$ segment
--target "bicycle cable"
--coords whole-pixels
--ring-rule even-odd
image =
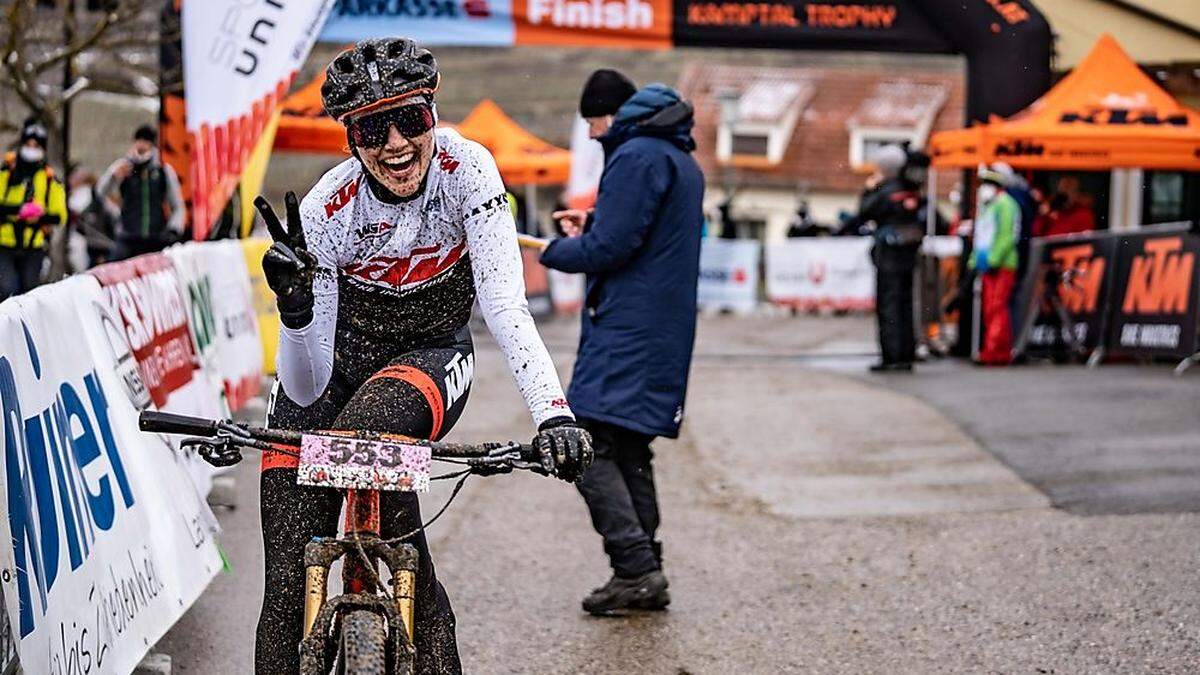
[[[443,515],[460,492],[471,475],[471,469],[438,477],[439,479],[457,477],[459,478],[447,500],[435,515],[415,529],[399,537],[379,540],[381,544],[394,545],[423,532]],[[375,565],[367,554],[357,533],[350,535],[363,567],[369,571],[377,591],[387,599],[392,600],[391,593],[386,589]]]

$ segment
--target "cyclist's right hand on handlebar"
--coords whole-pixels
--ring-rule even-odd
[[[289,191],[285,197],[286,229],[270,205],[261,195],[255,199],[255,205],[261,215],[274,242],[264,255],[262,260],[264,275],[268,284],[275,293],[282,323],[289,328],[297,329],[308,325],[312,321],[313,302],[312,283],[317,265],[316,259],[307,249],[299,211],[298,201],[294,192]]]
[[[532,445],[539,453],[547,471],[561,479],[570,482],[576,482],[592,462],[593,456],[592,440],[590,434],[569,417],[556,417],[542,423]]]

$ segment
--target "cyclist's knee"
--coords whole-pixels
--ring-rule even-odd
[[[436,407],[439,403],[408,380],[388,377],[378,377],[364,384],[337,417],[334,424],[336,428],[392,433],[427,438],[439,434],[444,411]]]

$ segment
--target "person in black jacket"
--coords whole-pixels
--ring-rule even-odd
[[[897,144],[880,148],[873,160],[881,179],[862,195],[857,222],[865,224],[874,222],[872,258],[876,268],[876,311],[882,360],[869,368],[874,372],[889,371],[910,371],[915,360],[916,338],[914,323],[913,284],[918,252],[925,228],[922,215],[926,206],[921,190],[929,164],[928,157],[920,153],[907,151]]]
[[[657,436],[678,437],[695,334],[704,178],[693,155],[692,106],[666,85],[652,84],[633,94],[632,83],[615,71],[598,71],[585,87],[580,110],[603,146],[606,160],[592,217],[578,210],[555,213],[568,237],[553,240],[540,258],[544,266],[588,275],[578,357],[567,397],[581,424],[591,432],[595,446],[595,461],[578,484],[614,571],[612,579],[583,600],[584,610],[597,615],[628,608],[663,609],[669,601],[666,578],[662,572],[662,549],[656,538],[659,514],[651,464],[650,442]]]
[[[111,259],[120,260],[146,253],[157,252],[179,239],[183,232],[186,213],[178,177],[170,166],[161,162],[156,145],[157,133],[153,127],[144,124],[135,131],[133,145],[127,154],[114,162],[99,180],[96,192],[104,198],[116,188],[119,192],[120,216],[116,229],[116,244]]]

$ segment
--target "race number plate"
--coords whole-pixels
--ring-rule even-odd
[[[304,435],[302,439],[297,480],[299,484],[346,489],[425,492],[429,489],[431,466],[431,450],[426,447],[343,437],[316,435]]]

